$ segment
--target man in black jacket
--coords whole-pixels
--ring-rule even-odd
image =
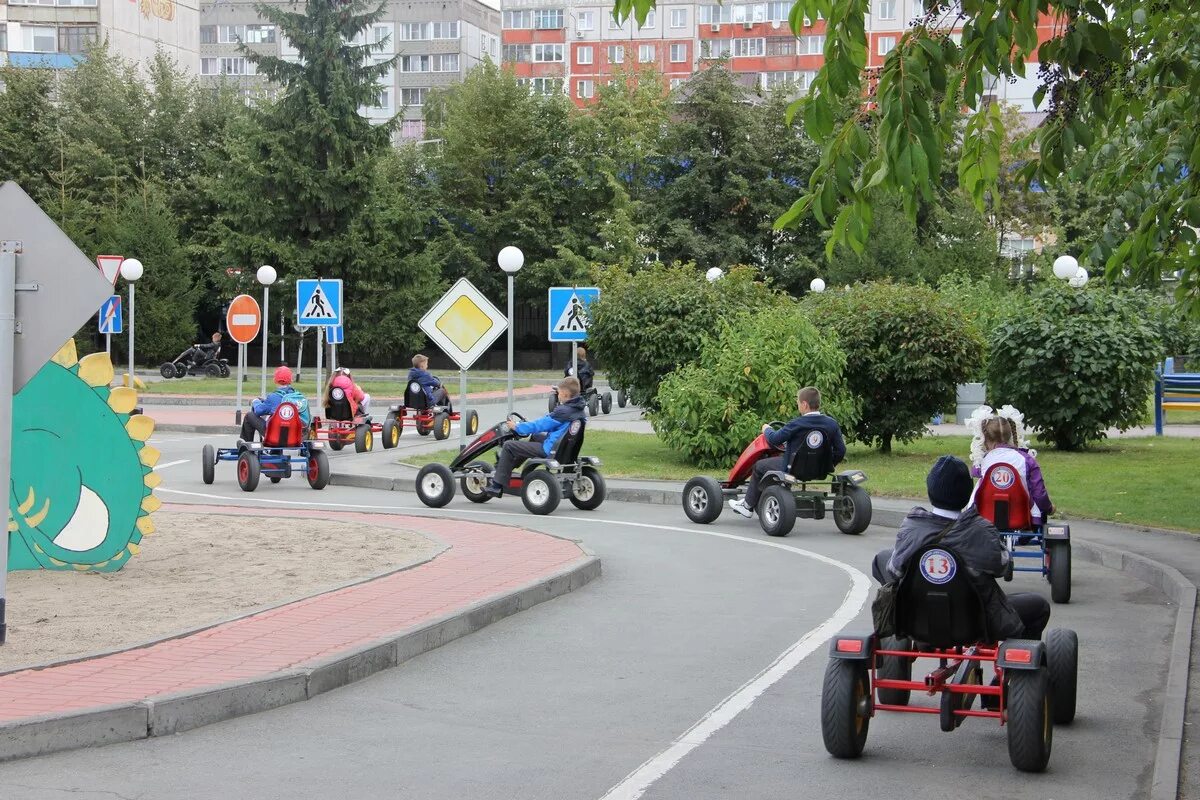
[[[844,440],[838,424],[834,419],[820,412],[821,398],[819,390],[814,387],[804,387],[797,392],[797,404],[800,415],[778,430],[772,430],[769,425],[764,425],[762,430],[769,444],[775,447],[786,445],[785,454],[781,456],[761,459],[755,464],[753,473],[748,482],[744,499],[729,500],[730,507],[743,517],[750,518],[754,512],[760,495],[761,480],[768,471],[787,469],[801,441],[813,431],[819,431],[832,445],[832,465],[836,466],[844,459],[846,452]]]

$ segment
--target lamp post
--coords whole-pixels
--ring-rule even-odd
[[[262,368],[260,397],[265,399],[267,382],[267,360],[269,325],[269,288],[277,280],[277,273],[274,267],[269,265],[262,265],[257,272],[257,280],[263,287],[262,328]]]
[[[524,261],[524,255],[520,249],[511,245],[503,248],[498,255],[498,265],[507,275],[508,327],[508,365],[507,388],[508,412],[511,416],[513,411],[514,329],[514,279],[517,272],[522,268]]]
[[[137,259],[130,258],[122,261],[119,271],[121,276],[127,281],[129,292],[129,387],[133,389],[135,378],[135,283],[142,277],[144,270],[143,264]]]
[[[817,293],[821,293],[826,289],[826,284],[824,280],[818,277],[813,279],[810,283],[810,291]]]

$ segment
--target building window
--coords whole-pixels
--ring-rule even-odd
[[[591,80],[580,80],[577,84],[577,96],[581,99],[591,99],[594,95],[594,82]]]
[[[532,94],[545,95],[562,94],[563,83],[561,78],[529,78],[527,79],[518,79],[518,84],[527,88]]]
[[[77,25],[69,26],[63,25],[58,30],[58,51],[65,53],[81,53],[97,38],[97,25]]]
[[[878,40],[878,55],[885,56],[895,48],[896,42],[896,37],[880,37]]]
[[[533,26],[533,16],[532,11],[527,10],[504,11],[504,22],[503,27],[506,29],[531,29]]]
[[[245,31],[245,38],[244,40],[246,44],[272,44],[276,42],[276,30],[274,25],[260,24],[255,25],[247,25]]]
[[[686,78],[671,78],[669,84],[670,90],[675,90],[679,88],[685,82]]]
[[[577,48],[577,64],[584,65],[591,65],[593,62],[593,46],[582,46]]]
[[[22,37],[21,50],[25,52],[51,53],[56,52],[57,44],[57,31],[55,27],[47,26],[37,26],[21,25],[21,31]]]
[[[377,87],[375,100],[371,107],[377,109],[389,110],[391,105],[391,87]]]
[[[3,24],[0,24],[0,52],[5,52],[8,50],[7,41],[7,23]]]
[[[218,41],[223,44],[234,43],[239,43],[244,40],[245,32],[245,25],[222,25],[218,27]]]
[[[590,31],[594,30],[594,12],[588,11],[578,13],[576,29],[582,31]]]
[[[631,18],[627,18],[623,21],[618,21],[615,16],[609,14],[608,21],[608,28],[610,32],[627,31],[630,27],[629,23]]]
[[[687,8],[672,8],[670,15],[670,28],[683,28],[687,26]]]
[[[896,0],[879,0],[878,5],[878,15],[880,20],[892,20],[896,19]]]
[[[58,0],[57,5],[61,7],[84,6],[93,7],[97,5],[97,0]]]
[[[765,21],[767,9],[765,4],[756,4],[752,5],[737,5],[733,6],[733,14],[732,21],[736,23],[759,23]]]
[[[436,72],[458,72],[460,67],[459,57],[458,53],[434,55],[431,58],[431,71]]]
[[[420,107],[424,105],[426,100],[429,89],[424,87],[420,88],[401,88],[401,102],[403,106],[410,107]]]
[[[429,23],[399,23],[398,39],[404,41],[420,41],[429,39]]]
[[[761,56],[765,54],[765,40],[761,38],[753,38],[751,39],[737,39],[733,40],[735,57],[757,56]]]
[[[560,62],[564,61],[563,44],[535,44],[533,47],[533,61],[537,63]]]
[[[644,24],[640,25],[638,28],[644,30],[656,28],[656,13],[654,9],[648,11]]]
[[[528,44],[516,45],[509,45],[507,44],[503,46],[503,53],[502,60],[506,63],[529,63],[531,60],[532,47]]]
[[[652,44],[641,44],[639,47],[639,63],[648,63],[656,60],[656,47]]]
[[[732,10],[731,6],[710,4],[699,6],[699,18],[698,20],[700,24],[726,24],[732,22]]]
[[[430,55],[407,55],[401,56],[399,60],[401,72],[430,72]]]
[[[823,35],[808,35],[797,38],[797,53],[800,55],[819,55],[823,53],[825,38]]]
[[[772,22],[776,21],[783,22],[788,21],[791,4],[790,2],[771,2],[767,4],[767,20]]]
[[[447,22],[432,22],[432,38],[439,40],[453,40],[459,38],[459,21],[449,21]]]
[[[252,75],[256,74],[256,66],[252,62],[248,63],[246,58],[242,57],[222,57],[220,60],[221,74],[228,75]]]
[[[215,25],[207,25],[205,26],[200,26],[199,33],[199,44],[215,44],[217,41],[217,31]]]
[[[772,37],[766,39],[766,50],[765,52],[767,56],[790,56],[796,54],[797,40],[789,37]]]
[[[731,40],[727,39],[700,39],[701,53],[700,57],[703,59],[717,59],[728,57],[731,52]]]
[[[42,5],[51,6],[55,5],[55,0],[17,0],[14,2],[10,0],[10,5]]]
[[[613,45],[608,47],[608,62],[611,64],[620,64],[624,63],[624,45]]]
[[[673,63],[682,63],[687,61],[687,48],[686,44],[680,43],[670,44],[670,61]]]
[[[218,74],[217,67],[217,59],[213,57],[200,58],[200,75],[214,75]]]
[[[563,22],[564,14],[562,9],[535,9],[533,12],[533,27],[536,29],[560,29],[564,27]]]

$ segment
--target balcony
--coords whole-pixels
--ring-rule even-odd
[[[7,61],[13,66],[21,68],[73,69],[85,56],[82,54],[9,52]]]

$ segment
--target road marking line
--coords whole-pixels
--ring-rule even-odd
[[[190,459],[181,459],[156,465],[152,470],[156,471],[185,463],[189,463]],[[166,491],[165,489],[160,491]]]

